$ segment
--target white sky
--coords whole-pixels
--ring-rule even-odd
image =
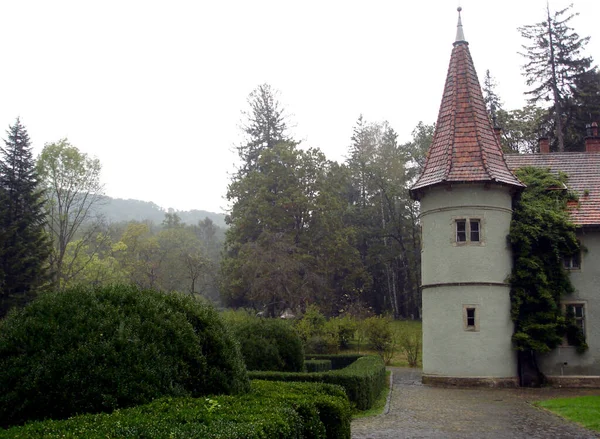
[[[374,0],[368,1],[204,0],[74,0],[1,0],[0,5],[0,51],[3,61],[0,70],[0,136],[5,139],[4,130],[20,115],[32,139],[36,156],[45,144],[66,137],[82,151],[99,158],[103,166],[102,178],[109,196],[152,201],[165,208],[223,211],[228,207],[224,197],[236,157],[233,147],[239,143],[241,111],[246,109],[246,97],[259,84],[267,82],[280,91],[280,101],[290,115],[294,135],[306,146],[320,147],[329,159],[343,161],[355,123],[361,112],[368,121],[389,121],[402,143],[411,140],[411,132],[419,121],[435,122],[456,30],[457,0]],[[488,68],[498,83],[498,92],[508,110],[523,106],[525,86],[520,67],[524,59],[517,54],[523,42],[516,27],[543,20],[546,0],[461,0],[464,30],[481,81]],[[578,0],[574,9],[581,14],[570,23],[581,36],[592,36],[586,52],[600,62],[600,0]],[[550,0],[553,10],[567,6],[571,0]]]

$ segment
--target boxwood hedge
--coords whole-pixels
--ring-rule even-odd
[[[300,373],[278,372],[249,372],[250,379],[255,379],[277,381],[294,381],[319,382],[339,385],[343,387],[350,401],[360,410],[367,410],[373,405],[377,398],[386,386],[386,377],[385,366],[380,356],[365,356],[359,358],[354,362],[345,368],[326,372]]]
[[[253,381],[251,393],[234,396],[219,396],[196,398],[160,398],[149,404],[126,409],[117,410],[110,414],[94,414],[82,415],[66,420],[53,420],[32,422],[27,425],[0,431],[0,438],[25,439],[79,438],[94,439],[117,438],[228,439],[303,438],[350,439],[351,408],[343,389],[336,386],[314,383],[280,383]]]
[[[305,360],[305,368],[307,372],[324,372],[332,370],[332,364],[331,360]]]
[[[139,289],[132,286],[115,286],[98,289],[78,288],[58,293],[46,293],[23,309],[9,314],[0,325],[0,426],[19,424],[32,419],[63,418],[82,413],[110,412],[114,409],[142,404],[162,396],[197,396],[207,394],[246,392],[249,388],[249,382],[238,345],[214,309],[184,296]]]

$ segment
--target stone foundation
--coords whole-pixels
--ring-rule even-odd
[[[553,387],[562,388],[600,388],[600,376],[547,376],[548,384]]]
[[[500,388],[514,388],[519,387],[519,382],[517,377],[508,377],[504,378],[496,377],[454,377],[431,375],[423,375],[422,380],[423,384],[438,387],[477,387]]]

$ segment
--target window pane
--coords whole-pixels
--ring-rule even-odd
[[[466,220],[456,220],[456,241],[459,242],[465,242],[466,240]]]
[[[475,308],[468,308],[466,309],[467,317],[467,326],[475,326]]]
[[[479,220],[471,220],[470,223],[470,237],[471,241],[475,242],[479,242],[480,240],[480,224]]]

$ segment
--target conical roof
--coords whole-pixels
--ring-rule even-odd
[[[481,89],[468,46],[464,38],[460,14],[457,35],[453,49],[433,140],[428,152],[423,172],[411,189],[411,195],[418,200],[420,190],[433,185],[452,183],[485,182],[525,187],[508,168],[499,142],[487,113]]]

